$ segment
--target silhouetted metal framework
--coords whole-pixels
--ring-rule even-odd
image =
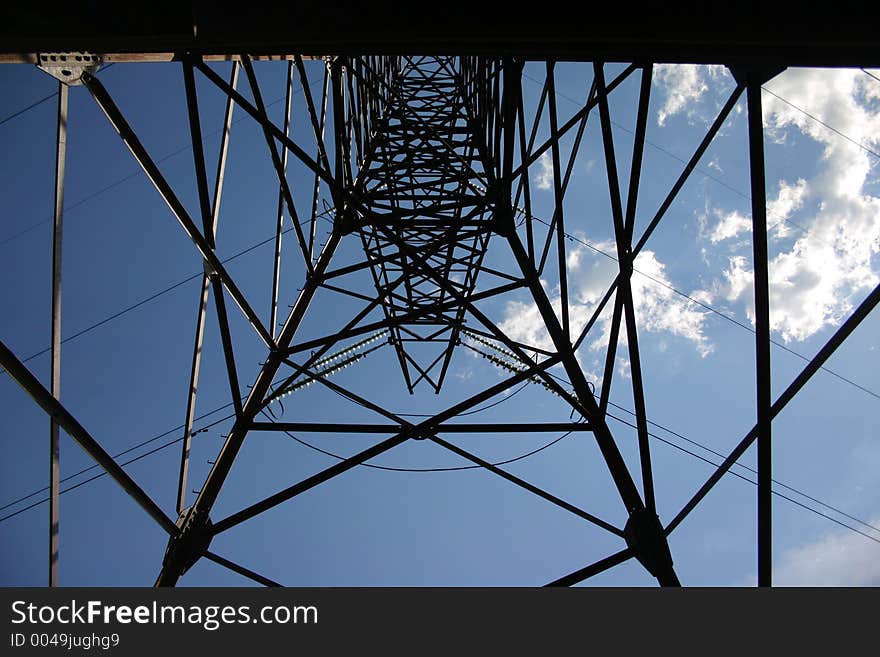
[[[651,58],[641,57],[608,80],[603,60],[593,62],[589,98],[565,120],[556,109],[555,59],[540,57],[547,67],[537,112],[529,121],[522,102],[523,55],[474,52],[476,41],[469,41],[459,54],[328,54],[321,93],[313,97],[302,55],[289,54],[284,123],[270,121],[252,62],[270,52],[254,48],[255,57],[223,51],[234,63],[228,80],[205,64],[205,50],[176,51],[186,92],[199,200],[198,214],[189,213],[93,70],[102,61],[163,59],[156,52],[103,58],[82,53],[40,53],[19,59],[35,61],[61,79],[54,238],[52,390],[47,390],[1,342],[0,363],[52,418],[50,583],[57,582],[57,433],[63,427],[170,535],[157,585],[173,585],[202,556],[267,586],[275,582],[209,551],[212,538],[409,440],[429,440],[621,538],[621,551],[550,583],[569,586],[635,557],[662,585],[679,585],[667,538],[753,443],[758,444],[758,584],[770,586],[771,508],[770,450],[772,421],[880,301],[878,286],[775,401],[771,398],[766,209],[760,87],[787,62],[749,57],[714,60],[730,65],[737,84],[641,235],[634,232],[653,67]],[[82,84],[96,101],[188,235],[204,262],[179,480],[176,520],[153,502],[59,401],[60,260],[68,84]],[[636,316],[631,283],[633,264],[742,94],[747,98],[755,279],[757,422],[674,518],[664,525],[657,516]],[[279,192],[272,302],[268,321],[254,309],[216,254],[215,240],[233,108],[246,112],[262,129],[278,180]],[[622,528],[612,524],[513,475],[443,438],[447,433],[534,432],[558,430],[591,431],[629,519]],[[573,330],[567,301],[565,196],[587,120],[600,122],[619,271],[583,329]],[[376,444],[227,517],[213,520],[210,513],[248,433],[283,430],[385,434]],[[474,349],[511,374],[506,379],[424,420],[413,422],[332,381],[329,375],[390,344],[409,392],[421,385],[440,392],[456,346]],[[193,504],[186,504],[187,478],[204,328],[211,298],[219,326],[236,421]],[[562,423],[467,424],[454,421],[463,413],[525,381],[533,381],[562,398],[581,419]],[[271,403],[311,383],[322,385],[375,412],[382,424],[273,422],[265,412]],[[638,477],[627,467],[607,422],[607,407],[621,326],[628,337],[640,461]],[[527,290],[554,345],[549,351],[515,341],[477,307],[478,301]],[[629,185],[620,187],[608,96],[633,75],[640,85]],[[297,337],[315,294],[325,288],[360,300],[362,310],[324,337],[302,340]],[[218,162],[210,169],[203,151],[195,76],[204,76],[228,97]],[[266,358],[244,398],[229,324],[227,300],[231,300],[266,346]],[[613,312],[602,389],[593,389],[575,356],[606,307]],[[305,265],[305,280],[285,319],[278,321],[281,248],[285,211],[292,220],[295,246],[286,253]],[[538,230],[531,208],[529,170],[546,153],[552,162],[554,209],[547,231]],[[308,151],[289,136],[291,94],[297,75],[305,97],[306,115],[294,118],[311,126],[316,147]],[[362,262],[333,269],[334,254],[342,240],[358,240],[363,248]],[[504,272],[483,263],[489,242],[505,244],[515,266]],[[877,53],[856,41],[846,50],[825,42],[829,64]],[[554,309],[539,277],[555,260],[563,303]],[[292,190],[285,173],[291,157],[312,172],[311,188]],[[365,271],[371,276],[375,295],[365,295],[346,286],[347,277]],[[324,245],[316,244],[316,223],[329,211],[334,225]],[[666,59],[704,62],[713,51],[703,47]],[[549,121],[550,137],[542,143],[535,140],[542,117]],[[309,215],[299,216],[293,194],[306,195]],[[524,53],[554,47],[549,38],[522,47]],[[549,373],[557,364],[565,370],[570,389]],[[328,190],[333,207],[320,208],[319,189]],[[574,144],[566,159],[562,141],[574,135]],[[577,43],[560,48],[571,56]],[[237,89],[245,83],[252,101]],[[366,321],[379,308],[382,319]]]

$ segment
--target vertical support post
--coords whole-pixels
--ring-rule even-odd
[[[190,380],[182,446],[177,497],[177,512],[179,516],[186,506],[186,493],[189,461],[196,404],[204,330],[209,290],[211,286],[210,277],[206,272],[202,278]],[[209,233],[215,238],[222,190],[234,104],[232,97],[228,97],[225,112],[225,118],[223,124],[212,208],[212,224]],[[234,61],[229,85],[235,90],[239,71],[239,63]]]
[[[502,102],[502,117],[503,145],[502,166],[498,204],[502,210],[504,225],[501,230],[510,231],[515,230],[512,202],[512,175],[517,113],[519,106],[519,95],[521,91],[521,84],[522,62],[506,58],[503,63],[504,88]]]
[[[652,515],[656,515],[656,509],[647,422],[647,416],[635,311],[631,285],[631,278],[633,270],[632,238],[645,138],[652,70],[651,66],[643,66],[628,194],[625,216],[621,199],[607,93],[602,62],[594,63],[596,84],[599,94],[599,105],[607,172],[620,270],[620,281],[615,307],[615,318],[619,325],[620,317],[617,312],[619,298],[627,335],[627,348],[631,364],[633,400],[636,414],[640,460],[646,509]],[[603,399],[607,405],[607,389],[603,383]],[[609,357],[613,355],[613,348],[609,343]],[[609,359],[605,365],[613,364]]]
[[[257,119],[262,125],[264,135],[275,171],[279,181],[281,191],[291,218],[293,227],[304,259],[304,264],[307,270],[311,271],[313,267],[288,181],[282,168],[282,162],[278,152],[276,137],[273,133],[273,124],[269,120],[266,106],[261,93],[258,80],[251,61],[247,55],[241,54],[240,58],[249,82],[258,114]],[[282,132],[280,136],[286,145],[284,150],[288,150],[292,143],[287,135]]]
[[[526,238],[529,259],[534,265],[535,261],[533,227],[532,222],[531,199],[527,160],[528,160],[528,150],[526,145],[525,126],[526,121],[522,96],[521,88],[516,98],[518,102],[517,111],[519,118],[519,128],[520,160],[524,169],[524,174],[520,177],[520,181],[517,193],[517,200],[519,197],[519,190],[521,189],[523,194],[525,214]],[[518,199],[514,206],[518,205]]]
[[[323,144],[324,140],[329,84],[329,65],[324,67],[320,119],[318,128],[315,132],[318,156],[323,154],[325,166],[329,171],[329,166]],[[317,227],[318,204],[320,191],[320,179],[316,172],[314,179],[308,246],[310,260],[314,260],[314,249]],[[301,73],[301,80],[305,94],[307,92],[306,78]]]
[[[546,64],[549,115],[551,135],[554,136],[551,151],[553,178],[554,201],[555,209],[552,223],[556,228],[557,260],[560,294],[561,323],[563,332],[568,342],[571,342],[569,314],[569,302],[567,276],[567,259],[565,243],[565,231],[563,201],[564,192],[561,179],[560,146],[560,140],[558,134],[558,126],[555,81],[555,61],[549,60]]]
[[[270,324],[269,329],[274,340],[276,336],[277,320],[277,307],[280,277],[281,256],[284,209],[284,194],[283,185],[279,183],[278,203],[276,229],[273,275],[273,281]],[[284,123],[284,135],[289,136],[294,63],[291,59],[288,63],[286,83],[286,89]],[[288,149],[284,148],[282,152],[281,159],[281,175],[286,175],[288,156]],[[312,254],[310,248],[309,252],[310,260]]]
[[[188,512],[180,537],[182,554],[192,557],[199,548],[198,540],[209,520],[209,513],[216,499],[248,432],[250,423],[261,408],[272,381],[283,361],[283,352],[291,343],[299,327],[341,240],[341,232],[336,228],[331,234],[316,262],[314,273],[308,276],[305,286],[294,304],[278,337],[277,348],[271,351],[255,381],[242,410],[237,416],[224,445],[196,500]],[[155,586],[174,586],[183,572],[183,566],[177,559],[164,563]]]
[[[61,387],[60,365],[61,353],[61,294],[62,272],[62,237],[68,103],[69,90],[66,84],[59,81],[59,95],[57,117],[56,161],[52,256],[52,297],[51,310],[52,314],[51,345],[51,393],[56,400],[60,399]],[[49,587],[58,586],[59,530],[59,491],[60,487],[59,446],[59,426],[53,415],[50,419],[50,474],[49,523]]]
[[[342,74],[342,61],[338,57],[330,63],[331,88],[334,125],[334,136],[335,150],[334,169],[336,181],[343,187],[348,184],[350,169],[348,165],[347,152],[345,118],[345,109]],[[344,201],[337,192],[334,196],[334,204],[336,208],[335,223],[344,231],[348,229],[346,225],[347,215]]]
[[[757,468],[758,472],[757,536],[758,548],[758,586],[769,587],[772,582],[772,536],[771,387],[771,363],[769,317],[769,289],[765,178],[761,92],[762,77],[751,71],[748,76],[747,91],[753,242],[756,352],[756,374],[758,446]]]

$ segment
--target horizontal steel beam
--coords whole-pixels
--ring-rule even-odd
[[[168,3],[146,7],[137,3],[82,3],[62,17],[54,12],[37,12],[28,3],[7,3],[0,31],[0,50],[7,54],[70,50],[136,54],[192,51],[218,55],[245,52],[255,55],[281,57],[293,52],[314,55],[358,54],[499,54],[581,60],[725,63],[734,60],[771,61],[785,65],[865,66],[878,64],[875,21],[854,19],[848,11],[803,12],[800,2],[740,3],[727,10],[722,21],[703,4],[691,0],[637,12],[624,3],[583,4],[564,7],[564,11],[526,12],[499,11],[492,3],[467,3],[466,13],[433,11],[430,20],[407,21],[405,28],[371,3],[311,3],[305,12],[298,3],[274,6],[269,13],[262,6],[241,6],[232,14],[216,3]]]
[[[120,63],[165,63],[181,60],[180,53],[170,52],[137,52],[115,53],[100,53],[101,64]],[[0,53],[0,64],[41,64],[41,53],[35,52],[24,52],[20,53]],[[241,62],[241,55],[228,53],[220,54],[207,53],[201,56],[204,61],[214,62],[225,61]],[[249,58],[253,61],[292,61],[298,56],[295,54],[256,55]],[[307,60],[323,59],[321,56],[310,56],[306,55],[301,58]]]
[[[589,424],[582,422],[549,422],[545,423],[443,423],[431,428],[435,433],[528,433],[551,432],[588,432],[592,430]],[[394,434],[407,430],[406,426],[390,424],[334,423],[285,422],[255,422],[250,425],[250,430],[263,431],[285,431],[309,433],[341,433]]]

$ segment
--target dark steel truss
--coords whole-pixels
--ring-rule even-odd
[[[667,539],[753,442],[758,444],[758,584],[771,584],[770,424],[880,300],[880,287],[874,290],[774,403],[771,397],[766,225],[760,87],[778,68],[735,67],[736,87],[640,235],[635,229],[652,71],[651,61],[637,61],[609,80],[603,62],[594,62],[587,102],[567,118],[556,108],[555,63],[548,59],[537,115],[527,116],[522,98],[523,59],[473,55],[327,57],[320,94],[313,96],[302,57],[289,56],[284,120],[280,126],[269,118],[252,59],[240,54],[227,81],[195,53],[180,54],[200,204],[195,215],[189,213],[102,83],[88,70],[78,76],[155,186],[206,264],[200,293],[177,497],[176,521],[154,503],[62,405],[56,385],[61,355],[53,350],[52,391],[46,389],[1,342],[0,364],[52,416],[52,526],[57,529],[57,432],[59,426],[90,453],[170,536],[156,585],[173,585],[202,556],[267,586],[277,583],[209,551],[212,538],[409,440],[428,440],[564,509],[622,540],[621,551],[550,583],[569,586],[634,558],[663,585],[679,585]],[[676,516],[664,525],[657,515],[636,312],[631,283],[634,263],[742,94],[748,101],[756,307],[756,424]],[[261,126],[279,187],[271,308],[267,318],[256,310],[218,257],[215,244],[233,110],[245,112]],[[444,438],[448,435],[449,433],[577,431],[592,433],[628,518],[621,528],[516,476]],[[587,324],[577,331],[569,318],[565,197],[586,121],[599,121],[619,271]],[[359,453],[224,518],[211,518],[212,509],[248,433],[286,430],[378,434],[382,439]],[[390,344],[409,393],[422,384],[439,393],[457,346],[473,349],[510,374],[505,379],[421,421],[411,421],[332,380],[331,374]],[[218,320],[235,421],[194,503],[187,505],[187,480],[205,320],[211,304]],[[553,423],[465,423],[455,420],[463,413],[527,380],[562,398],[579,419]],[[279,421],[266,414],[270,406],[303,385],[322,385],[374,412],[381,423]],[[638,477],[626,465],[607,419],[612,372],[622,327],[627,337],[640,459]],[[480,308],[480,303],[516,291],[527,291],[544,324],[553,349],[516,342]],[[608,99],[616,88],[634,75],[640,90],[628,186],[621,188]],[[195,77],[201,75],[228,96],[218,163],[210,168],[203,151]],[[361,310],[324,337],[304,339],[297,337],[316,294],[322,290],[344,294],[362,304]],[[267,355],[245,396],[241,386],[226,300],[232,301],[265,345]],[[590,385],[575,355],[606,308],[613,314],[602,388]],[[292,222],[294,246],[284,251],[307,272],[300,291],[279,324],[279,292],[285,212]],[[545,153],[552,161],[554,208],[547,231],[531,211],[530,170]],[[310,126],[315,141],[307,147],[290,138],[290,94],[297,79],[305,95],[306,115],[293,118]],[[358,240],[364,254],[361,262],[334,268],[334,256],[343,240]],[[562,305],[555,309],[539,278],[548,266],[558,271]],[[285,172],[292,161],[309,171],[313,182],[308,189],[293,189]],[[484,261],[490,243],[507,248],[512,267],[495,269]],[[57,196],[63,197],[65,132],[59,129]],[[372,279],[372,294],[348,285],[351,275],[367,271]],[[324,244],[317,243],[320,216],[332,216],[332,229]],[[56,254],[61,252],[61,201],[56,202]],[[53,304],[53,346],[60,336],[60,309]],[[66,84],[62,84],[59,126],[66,126]],[[539,121],[549,121],[549,139],[537,141]],[[52,584],[56,581],[57,542],[52,541]],[[60,273],[53,278],[53,299],[60,303]],[[565,385],[549,371],[558,365],[566,373]],[[319,191],[325,190],[332,203],[322,208]]]
[[[392,320],[414,310],[426,312],[418,318],[397,323],[391,328],[392,340],[409,392],[423,380],[439,393],[447,372],[466,312],[466,304],[456,303],[445,312],[439,308],[453,299],[446,289],[452,287],[466,300],[471,298],[491,231],[491,206],[484,192],[487,184],[474,134],[480,118],[470,114],[461,74],[453,57],[407,57],[389,60],[383,68],[357,59],[351,69],[356,80],[356,104],[363,105],[364,124],[355,123],[358,176],[353,190],[370,213],[356,224],[386,319]],[[431,253],[425,260],[432,270],[442,272],[443,285],[421,271],[398,244],[421,253]],[[400,276],[403,282],[398,290],[390,283]],[[363,144],[356,138],[364,134]]]

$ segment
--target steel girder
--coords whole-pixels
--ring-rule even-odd
[[[287,110],[282,127],[269,118],[251,58],[239,54],[228,83],[196,53],[181,54],[199,195],[200,229],[99,80],[87,71],[80,78],[143,168],[205,261],[177,495],[178,522],[174,524],[112,460],[60,403],[55,383],[60,362],[54,358],[52,392],[43,388],[4,345],[0,351],[0,363],[53,417],[53,438],[58,425],[78,440],[171,535],[157,585],[172,585],[202,556],[267,586],[277,583],[209,551],[211,538],[409,440],[429,440],[624,540],[623,550],[551,583],[569,586],[634,557],[663,585],[678,585],[667,538],[755,440],[759,446],[759,584],[770,585],[770,423],[880,301],[880,288],[876,288],[777,400],[771,404],[766,231],[760,87],[778,68],[740,66],[734,70],[738,84],[641,235],[634,234],[652,65],[641,60],[607,81],[603,62],[594,63],[591,89],[584,106],[563,122],[556,106],[555,63],[549,59],[537,116],[528,117],[522,105],[522,59],[481,56],[375,56],[327,58],[320,99],[312,97],[303,58],[291,55],[286,82]],[[657,517],[636,314],[630,282],[633,264],[744,90],[747,94],[755,251],[757,423],[673,520],[665,524]],[[445,432],[477,433],[508,430],[510,425],[454,423],[457,416],[522,382],[535,381],[564,400],[582,419],[566,429],[592,432],[629,520],[621,528],[529,483],[442,437]],[[233,107],[239,107],[261,126],[278,181],[278,212],[270,320],[265,325],[216,254],[215,238]],[[583,329],[574,331],[567,306],[565,196],[586,121],[597,112],[601,130],[619,272]],[[209,516],[248,432],[292,430],[386,434],[387,438],[334,465],[216,522]],[[410,394],[422,381],[439,393],[454,353],[469,338],[495,351],[487,356],[512,376],[419,422],[410,421],[330,379],[331,374],[390,343]],[[187,471],[203,329],[209,296],[214,300],[235,414],[235,422],[193,505],[186,506]],[[632,367],[641,485],[634,478],[606,421],[611,376],[597,392],[588,381],[575,354],[607,306],[614,311],[605,374],[613,367],[621,326],[625,327]],[[385,418],[385,425],[259,421],[271,404],[305,384],[319,383]],[[528,292],[543,321],[552,349],[517,342],[482,310],[479,303],[517,290]],[[640,92],[628,190],[621,191],[608,101],[615,88],[638,73]],[[213,194],[209,193],[207,164],[201,145],[200,115],[194,77],[199,72],[228,96]],[[267,348],[267,356],[243,401],[225,300],[229,294]],[[298,337],[315,295],[326,289],[346,294],[366,304],[345,324],[323,338]],[[305,281],[280,328],[276,331],[284,209],[290,217]],[[529,169],[545,154],[551,159],[555,208],[543,240],[531,210]],[[290,94],[297,74],[306,97],[307,121],[316,140],[314,154],[290,137]],[[332,269],[334,255],[343,240],[360,240],[362,261]],[[554,308],[540,279],[549,262],[556,265],[563,302]],[[289,159],[310,171],[314,185],[305,191],[292,188],[286,174]],[[507,247],[513,267],[502,271],[484,262],[490,243]],[[348,287],[348,277],[367,270],[373,282],[372,295]],[[333,215],[329,237],[316,254],[316,226],[321,215]],[[521,432],[565,429],[562,424],[520,423]],[[63,194],[63,134],[59,131],[58,191]],[[311,215],[299,217],[293,196],[306,195]],[[237,91],[240,60],[253,100]],[[538,125],[546,111],[550,137],[537,143]],[[333,203],[321,214],[318,199],[322,188]],[[549,370],[559,365],[567,375],[565,386]],[[56,217],[56,247],[60,254],[60,209]],[[575,137],[566,163],[562,142]],[[60,279],[56,277],[53,298],[60,297]],[[435,349],[426,355],[417,350],[427,344]],[[478,287],[490,275],[495,286]]]

